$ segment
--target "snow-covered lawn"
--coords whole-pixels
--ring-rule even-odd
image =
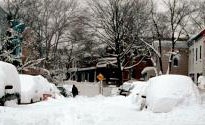
[[[136,105],[130,97],[117,96],[113,97],[104,97],[102,96],[90,97],[79,96],[75,98],[65,98],[51,99],[50,100],[28,105],[22,105],[14,107],[0,107],[0,125],[205,125],[205,103],[200,106],[179,107],[175,108],[170,112],[166,113],[153,113],[149,110],[137,111],[136,109]]]

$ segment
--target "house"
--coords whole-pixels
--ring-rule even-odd
[[[105,85],[117,85],[118,80],[120,80],[117,77],[117,61],[116,57],[105,57],[103,58],[99,58],[96,64],[92,66],[88,67],[80,67],[70,68],[68,71],[68,79],[73,80],[80,82],[84,82],[86,81],[90,82],[94,82],[98,81],[97,77],[100,73],[101,74],[104,76],[104,80],[103,81]],[[153,66],[152,63],[152,62],[149,58],[145,58],[141,56],[138,57],[137,57],[133,60],[133,64],[138,64],[134,66],[129,68],[129,67],[124,69],[122,73],[123,80],[124,82],[129,80],[132,78],[136,79],[137,80],[141,80],[143,77],[141,73],[144,68],[148,66]]]
[[[175,54],[172,61],[171,71],[170,74],[177,74],[184,75],[188,75],[188,61],[189,57],[187,41],[186,39],[180,39],[176,42],[175,47],[176,56]],[[170,39],[165,39],[161,41],[162,55],[162,60],[163,74],[166,74],[168,67],[169,59],[170,55],[169,53],[171,49],[172,43]],[[154,41],[153,46],[154,44],[155,50],[156,48],[159,52],[159,41]],[[157,57],[155,57],[156,62],[157,66],[158,68],[159,66],[159,61]]]
[[[192,78],[195,83],[197,83],[197,80],[200,75],[205,75],[205,48],[204,50],[205,46],[205,29],[204,29],[198,33],[188,40],[189,54],[189,59],[188,63],[189,61],[188,75]]]

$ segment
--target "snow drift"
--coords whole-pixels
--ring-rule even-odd
[[[148,81],[148,85],[147,92],[146,97],[147,95],[146,103],[149,109],[154,112],[168,112],[172,110],[175,106],[182,105],[186,105],[199,104],[201,100],[198,89],[197,88],[193,82],[190,77],[179,75],[163,75],[156,77],[152,78]]]

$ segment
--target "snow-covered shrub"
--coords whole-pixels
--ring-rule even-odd
[[[172,110],[175,106],[184,105],[186,105],[199,104],[201,100],[198,89],[197,88],[193,82],[190,77],[179,75],[162,75],[150,79],[148,82],[147,94],[145,95],[147,96],[146,103],[149,109],[154,112],[168,112]]]

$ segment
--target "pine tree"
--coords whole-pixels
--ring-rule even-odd
[[[3,35],[1,39],[2,43],[0,50],[0,60],[10,63],[11,63],[16,66],[19,67],[22,65],[22,61],[21,57],[22,53],[22,43],[23,39],[22,34],[25,29],[25,24],[20,21],[17,19],[13,19],[11,15],[8,15],[7,18],[8,28],[4,35]]]

